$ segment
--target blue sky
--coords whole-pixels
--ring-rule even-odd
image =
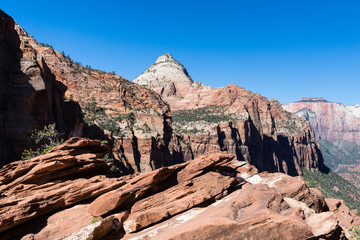
[[[53,45],[56,50],[67,52],[74,60],[101,70],[112,71],[131,80],[140,74],[162,54],[168,52],[185,66],[194,80],[215,87],[220,87],[233,83],[269,98],[274,98],[283,103],[296,101],[302,97],[323,97],[328,100],[348,104],[360,104],[360,0],[299,0],[283,1],[253,0],[241,1],[217,0],[197,1],[193,0],[141,1],[31,1],[3,1],[0,8],[10,15],[38,41]]]

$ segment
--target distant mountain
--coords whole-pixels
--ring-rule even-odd
[[[349,106],[339,103],[329,102],[322,98],[304,98],[297,102],[283,105],[284,109],[299,116],[305,117],[309,121],[315,136],[317,139],[321,147],[321,151],[324,158],[324,163],[335,172],[358,187],[360,187],[360,133],[360,106],[358,105]]]
[[[302,98],[300,101],[283,105],[284,109],[299,116],[305,117],[309,121],[317,140],[325,140],[330,142],[343,141],[354,142],[360,144],[360,105],[348,106],[340,103],[330,102],[322,98]]]

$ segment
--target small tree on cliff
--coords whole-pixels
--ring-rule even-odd
[[[60,138],[61,134],[55,129],[56,125],[54,122],[53,124],[46,125],[43,130],[33,130],[31,137],[35,142],[38,147],[36,150],[29,149],[27,149],[23,151],[21,159],[25,160],[26,159],[30,159],[32,158],[46,153],[54,147],[62,143],[63,139]]]

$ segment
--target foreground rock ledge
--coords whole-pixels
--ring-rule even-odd
[[[3,239],[91,239],[253,239],[347,239],[348,233],[345,228],[359,222],[359,218],[339,200],[325,200],[319,191],[307,188],[301,177],[293,177],[280,173],[258,173],[256,168],[245,162],[235,160],[233,155],[225,154],[220,152],[200,156],[192,161],[160,169],[140,175],[117,178],[108,178],[101,174],[106,164],[99,158],[107,152],[107,148],[98,141],[74,138],[43,156],[26,161],[13,163],[0,170],[2,197],[0,201],[0,232]],[[81,171],[89,164],[97,164],[91,171]],[[34,172],[44,175],[48,182],[43,182]],[[39,226],[39,222],[46,222],[45,226]],[[73,177],[76,172],[79,177]]]
[[[71,138],[63,144],[54,148],[46,154],[29,160],[19,161],[6,165],[0,170],[0,232],[10,229],[14,227],[50,213],[53,213],[85,200],[94,198],[113,189],[125,184],[125,178],[108,178],[100,174],[109,168],[102,158],[109,151],[108,147],[104,145],[99,141],[77,138]]]

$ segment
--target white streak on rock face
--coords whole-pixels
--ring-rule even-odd
[[[304,212],[305,217],[308,217],[315,214],[315,212],[314,210],[309,208],[305,203],[291,198],[287,198],[285,196],[284,200],[288,203],[288,205],[292,208],[298,207],[301,208]]]
[[[175,218],[175,220],[167,223],[158,227],[151,229],[153,228],[146,229],[146,231],[142,234],[136,237],[130,238],[128,239],[130,240],[134,240],[147,239],[147,237],[151,237],[149,238],[155,237],[158,235],[160,230],[166,228],[173,228],[194,218],[205,210],[205,208],[203,209],[193,209],[189,210]],[[129,223],[129,225],[125,226],[126,221],[124,224],[124,230],[126,231],[125,227],[126,228],[130,227],[134,223]]]
[[[281,176],[277,176],[279,177],[275,177],[272,181],[267,181],[266,183],[270,188],[274,188],[275,187],[275,183],[282,180],[284,178]]]
[[[354,105],[349,105],[345,107],[355,116],[359,118],[360,118],[360,105],[358,104]]]
[[[246,181],[252,184],[256,184],[261,183],[267,184],[266,183],[263,179],[264,178],[262,178],[257,174],[254,175],[246,179]]]
[[[176,221],[180,221],[178,222],[183,223],[195,217],[199,214],[205,210],[206,209],[190,209],[192,210],[188,211],[185,213],[176,218]]]
[[[147,231],[143,234],[136,237],[129,238],[129,240],[135,240],[144,239],[146,237],[154,237],[158,235],[159,234],[159,230],[163,229],[164,228],[168,228],[170,224],[168,223],[169,224],[165,224],[155,228],[153,227],[151,227],[155,229],[148,228],[151,230],[149,231]]]
[[[235,162],[231,165],[238,167],[240,167],[246,165],[246,162],[244,161],[237,161]]]
[[[239,176],[242,178],[246,180],[246,179],[250,178],[250,175],[246,172],[244,173],[243,173]]]
[[[136,222],[133,220],[128,220],[123,223],[123,227],[126,233],[130,233],[134,231],[135,231],[136,227]]]

